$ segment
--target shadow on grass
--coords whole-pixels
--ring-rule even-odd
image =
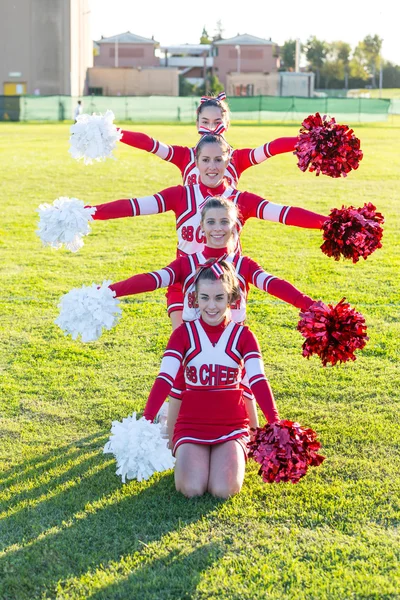
[[[202,574],[222,558],[225,552],[221,545],[210,543],[195,549],[188,553],[182,553],[177,550],[170,551],[165,557],[157,559],[136,570],[123,580],[108,586],[90,596],[92,600],[128,599],[153,600],[157,599],[168,600],[172,599],[187,600],[191,599],[200,581]]]
[[[172,473],[156,475],[148,482],[131,482],[123,486],[115,473],[115,462],[101,453],[106,436],[101,434],[85,438],[11,469],[3,480],[3,488],[6,481],[16,483],[14,496],[11,491],[4,507],[9,512],[0,521],[0,536],[4,553],[0,557],[0,598],[15,598],[19,600],[56,597],[57,583],[72,580],[111,562],[119,563],[122,557],[138,554],[140,564],[134,575],[115,586],[115,593],[110,591],[103,597],[134,597],[131,592],[147,584],[149,593],[162,583],[157,571],[165,572],[171,568],[177,573],[188,564],[188,586],[195,586],[203,569],[214,559],[216,553],[200,548],[188,556],[167,555],[159,560],[159,568],[154,572],[153,561],[149,565],[147,558],[141,564],[140,555],[145,554],[148,544],[162,539],[165,535],[198,521],[221,504],[221,500],[207,496],[189,501],[176,492]],[[56,471],[62,465],[63,457],[71,462],[71,467],[63,471]],[[171,593],[179,577],[170,577]]]

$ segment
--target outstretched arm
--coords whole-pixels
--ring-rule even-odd
[[[276,204],[269,201],[249,192],[242,192],[239,197],[238,205],[245,220],[252,217],[273,222],[279,222],[288,225],[304,228],[317,229],[321,229],[323,224],[328,218],[327,216],[307,210],[302,208]]]
[[[143,215],[149,215],[162,213],[171,210],[175,211],[184,190],[183,186],[175,186],[164,190],[151,196],[118,200],[111,202],[94,206],[97,209],[93,216],[93,220],[108,220],[117,218],[132,217]]]
[[[115,297],[119,297],[138,294],[155,290],[159,288],[167,287],[175,283],[181,281],[181,272],[182,256],[171,263],[166,267],[157,271],[139,274],[133,276],[125,280],[111,284],[109,288],[115,292]]]
[[[164,160],[173,164],[183,171],[186,166],[189,159],[190,150],[186,147],[172,145],[167,145],[143,133],[124,130],[121,130],[123,135],[121,141],[126,144],[135,148],[143,150],[153,154]]]
[[[268,293],[302,310],[306,310],[315,301],[303,293],[287,281],[272,275],[264,271],[260,265],[248,257],[243,257],[247,264],[247,280],[259,289]]]
[[[273,156],[289,152],[294,152],[295,146],[298,141],[298,136],[294,137],[288,137],[278,138],[253,149],[239,149],[234,152],[234,161],[240,173],[241,173],[250,167],[261,163]]]

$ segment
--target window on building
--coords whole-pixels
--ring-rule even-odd
[[[103,94],[103,88],[101,87],[89,87],[88,89],[88,93],[89,95],[102,96]]]

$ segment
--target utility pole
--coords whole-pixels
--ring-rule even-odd
[[[118,68],[119,64],[118,55],[118,35],[116,36],[115,45],[115,68]]]
[[[240,45],[236,45],[235,48],[237,52],[237,73],[240,74],[241,70],[241,50]]]
[[[295,56],[295,72],[299,72],[300,70],[300,61],[301,47],[301,43],[299,38],[296,39]]]

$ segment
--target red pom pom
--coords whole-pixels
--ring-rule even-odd
[[[254,440],[249,443],[249,456],[261,465],[259,473],[265,483],[270,483],[284,481],[290,481],[296,484],[306,473],[309,466],[319,466],[325,458],[317,453],[321,445],[316,439],[317,433],[311,429],[302,427],[297,423],[283,420],[272,425],[267,424],[262,428],[256,428]]]
[[[306,339],[302,347],[302,355],[308,358],[313,354],[317,354],[321,359],[324,367],[330,362],[333,366],[338,362],[345,362],[356,359],[355,350],[363,348],[368,340],[366,333],[367,328],[364,317],[353,309],[343,298],[336,306],[326,305],[320,301],[314,303],[305,311],[300,312],[300,319],[297,328]]]
[[[382,247],[381,238],[382,240],[384,218],[382,214],[376,211],[376,207],[371,203],[365,203],[363,207],[357,209],[352,206],[345,208],[343,205],[341,209],[332,209],[328,219],[323,226],[323,239],[325,240],[321,247],[322,251],[329,256],[333,256],[335,260],[339,260],[340,256],[351,259],[355,264],[361,257],[365,259],[377,249]]]
[[[360,141],[354,134],[353,130],[346,125],[339,125],[334,118],[328,119],[326,115],[322,117],[317,113],[306,118],[303,122],[299,134],[299,140],[296,145],[294,154],[298,157],[298,167],[303,171],[316,172],[317,176],[321,173],[334,178],[342,176],[346,177],[348,172],[359,167],[359,161],[364,157],[360,147]]]

